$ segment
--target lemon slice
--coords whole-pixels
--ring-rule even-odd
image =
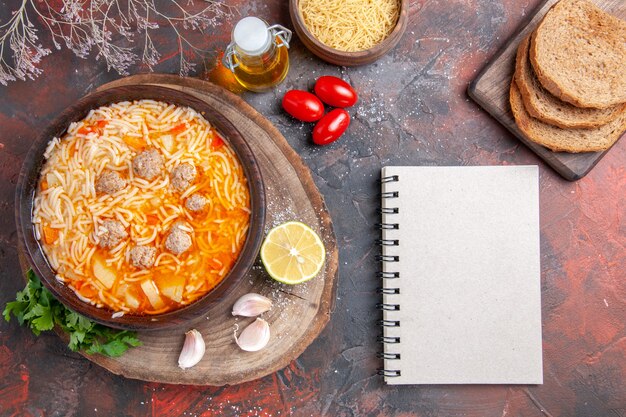
[[[270,230],[262,245],[260,255],[267,272],[274,280],[287,284],[298,284],[311,279],[317,275],[324,264],[325,256],[325,248],[319,236],[308,226],[300,222],[291,221],[280,225]]]

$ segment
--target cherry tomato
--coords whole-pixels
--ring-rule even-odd
[[[326,145],[331,143],[338,139],[343,134],[350,124],[350,116],[344,109],[334,109],[325,115],[316,125],[313,130],[313,140],[316,145]]]
[[[314,88],[315,94],[325,103],[331,106],[344,108],[352,106],[357,102],[358,98],[357,94],[353,88],[347,83],[341,79],[333,76],[322,76],[317,81]]]
[[[282,102],[283,107],[290,115],[299,120],[306,122],[311,122],[319,120],[324,115],[324,106],[318,97],[308,92],[299,90],[289,90],[284,96]]]

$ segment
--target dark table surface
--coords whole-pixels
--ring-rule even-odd
[[[292,41],[290,74],[282,86],[266,94],[244,93],[243,98],[276,125],[310,168],[332,216],[340,250],[340,268],[336,306],[329,324],[305,353],[283,370],[253,382],[227,387],[204,387],[165,385],[125,379],[114,375],[69,350],[53,332],[36,337],[15,322],[0,324],[0,416],[283,416],[626,416],[626,168],[626,142],[620,141],[589,175],[575,183],[564,181],[466,96],[466,86],[538,4],[540,0],[411,0],[410,24],[399,46],[374,64],[358,68],[341,68],[319,61],[296,40]],[[385,164],[444,165],[540,165],[540,191],[544,384],[539,386],[385,386],[376,372],[381,363],[374,354],[381,348],[377,343],[376,279],[375,214],[378,171]],[[84,60],[63,49],[43,59],[43,73],[38,79],[0,86],[0,303],[3,307],[23,285],[17,251],[16,228],[13,215],[15,185],[24,156],[37,133],[64,108],[99,85],[119,77],[93,56]],[[349,111],[354,118],[347,134],[334,145],[318,149],[310,144],[310,126],[293,121],[280,110],[279,102],[286,89],[307,89],[316,77],[326,74],[347,78],[360,94],[360,103]],[[291,27],[286,0],[232,1],[241,16],[254,15]],[[237,15],[200,38],[208,50],[223,49]],[[165,34],[156,40],[168,53],[156,69],[161,72],[177,72],[176,45]],[[4,5],[0,16],[5,22],[14,6]],[[207,71],[215,60],[216,53],[205,55]],[[194,76],[202,76],[203,66],[200,61]]]

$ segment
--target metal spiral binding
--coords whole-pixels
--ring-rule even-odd
[[[400,309],[400,305],[397,304],[379,303],[376,305],[377,309],[387,311],[399,311]]]
[[[382,271],[377,273],[377,277],[383,279],[395,279],[400,278],[400,276],[399,272],[384,272]]]
[[[382,262],[398,262],[400,261],[399,256],[381,255],[377,255],[376,258],[377,261]]]
[[[400,294],[400,289],[398,288],[387,288],[381,287],[377,288],[377,294],[382,294],[391,295]]]
[[[394,198],[398,198],[399,196],[399,192],[395,191],[393,192],[385,192],[381,193],[381,197],[384,198],[390,198],[388,199]]]
[[[396,182],[400,181],[399,180],[399,177],[396,175],[392,176],[383,177],[381,180],[381,183]]]
[[[378,336],[377,339],[377,341],[382,343],[389,344],[396,344],[400,343],[400,337],[392,337],[382,336]]]
[[[398,214],[399,212],[399,208],[395,207],[393,208],[383,208],[377,209],[378,214]]]
[[[378,245],[383,246],[399,246],[399,240],[395,239],[396,240],[386,239],[378,239],[374,242]]]
[[[378,352],[376,356],[380,359],[394,360],[398,360],[401,359],[401,355],[398,353],[388,353]]]
[[[395,370],[379,369],[377,372],[377,374],[385,377],[400,377],[401,375],[401,371],[399,370]]]
[[[395,320],[380,320],[376,323],[378,323],[378,325],[386,327],[400,327],[400,322]]]
[[[376,244],[382,247],[396,247],[400,245],[399,239],[381,239],[376,239]],[[378,369],[377,374],[388,378],[401,376],[401,371],[396,369]],[[401,277],[399,272],[390,272],[381,270],[377,273],[377,277],[384,280],[397,279]],[[393,295],[400,294],[400,289],[396,287],[389,287],[383,286],[377,289],[377,293],[385,295]],[[396,263],[400,261],[399,256],[385,255],[380,254],[375,258],[382,263]],[[386,311],[400,311],[400,305],[389,303],[378,303],[376,308]],[[384,344],[397,344],[401,342],[400,337],[378,336],[377,341]],[[400,353],[378,352],[377,357],[386,360],[400,360]],[[377,322],[382,327],[400,327],[400,321],[383,319]],[[393,215],[399,213],[399,207],[386,207],[378,210],[380,215]],[[382,230],[399,230],[399,223],[378,223],[377,227]],[[399,191],[392,192],[381,192],[381,198],[386,199],[399,198]],[[400,178],[396,175],[381,178],[381,183],[385,183],[398,182]]]

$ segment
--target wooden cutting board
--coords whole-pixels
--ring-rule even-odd
[[[322,237],[327,253],[325,266],[318,276],[304,284],[289,286],[277,283],[270,279],[258,261],[236,293],[224,299],[199,319],[183,327],[158,331],[138,333],[143,345],[129,350],[120,358],[83,355],[88,359],[112,372],[129,378],[166,383],[221,386],[236,384],[262,377],[285,367],[299,356],[320,333],[329,320],[334,304],[337,280],[338,254],[336,241],[331,220],[321,196],[313,181],[310,171],[276,128],[266,119],[240,98],[220,87],[206,81],[162,74],[145,74],[124,78],[102,86],[98,90],[130,84],[151,84],[180,90],[193,95],[216,108],[237,127],[257,157],[264,180],[267,204],[266,229],[290,220],[299,220],[309,225]],[[255,319],[231,316],[232,306],[238,297],[250,292],[261,293],[274,301],[274,308],[262,316],[270,324],[271,338],[267,347],[258,352],[244,352],[235,344],[233,334],[237,327],[241,330]],[[186,331],[193,328],[201,332],[206,342],[206,352],[201,362],[191,369],[181,370],[177,364]]]
[[[484,68],[473,82],[469,85],[468,94],[481,106],[508,129],[550,166],[566,179],[572,181],[582,178],[601,160],[608,151],[573,154],[561,152],[554,152],[529,140],[516,126],[509,104],[509,89],[514,71],[516,51],[519,44],[526,35],[533,31],[546,13],[559,0],[545,0],[530,16],[517,32]],[[590,0],[600,8],[622,19],[626,19],[626,0]]]

